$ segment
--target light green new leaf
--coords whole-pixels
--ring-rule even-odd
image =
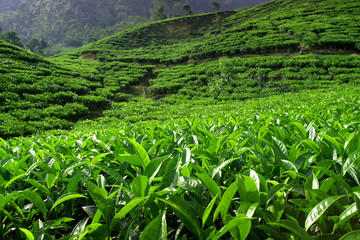
[[[139,198],[135,198],[133,199],[128,203],[116,214],[112,220],[110,225],[110,229],[113,230],[115,226],[119,223],[122,218],[124,218],[127,213],[128,213],[139,204],[145,200],[147,198],[145,197],[141,197]]]
[[[32,232],[24,228],[18,228],[26,235],[26,239],[29,240],[34,240],[34,237],[32,233],[30,233]]]
[[[147,225],[140,236],[140,240],[166,240],[167,238],[167,229],[166,216],[166,212],[162,213],[164,214],[158,216]]]
[[[305,230],[307,231],[313,223],[315,223],[325,212],[331,205],[339,199],[343,197],[343,195],[341,196],[335,196],[329,197],[325,199],[319,203],[311,210],[306,219],[305,224]]]
[[[148,188],[148,179],[146,176],[140,175],[135,178],[132,183],[132,190],[135,197],[145,197],[147,188]]]
[[[240,197],[241,201],[244,202],[252,202],[252,203],[261,201],[260,200],[260,197],[259,192],[257,186],[255,182],[251,177],[243,175],[240,175],[236,177],[236,180]]]
[[[203,214],[202,221],[202,227],[204,227],[209,216],[212,210],[216,200],[218,196],[216,195],[210,202],[206,208]],[[236,192],[236,189],[235,190]]]
[[[139,157],[141,165],[143,168],[145,170],[147,166],[150,162],[150,158],[149,158],[148,154],[144,148],[138,143],[136,141],[129,138],[125,138],[126,140],[127,141],[132,144],[135,149],[136,152]]]
[[[339,239],[340,240],[360,240],[360,230],[355,230],[357,231],[353,231],[346,234]]]
[[[271,225],[281,227],[287,229],[295,234],[300,238],[298,239],[307,240],[311,240],[311,236],[305,231],[303,227],[302,227],[296,222],[288,220],[279,220],[281,221],[274,222],[270,222],[269,225]]]
[[[140,167],[142,166],[139,156],[135,155],[127,154],[120,154],[116,157],[116,161],[117,160],[122,163],[126,162],[130,164],[135,166]]]
[[[219,213],[221,213],[221,217],[223,222],[226,223],[226,216],[228,212],[228,210],[232,201],[232,200],[238,189],[238,187],[236,181],[235,181],[227,188],[222,197],[220,203],[216,209],[214,214],[213,217],[213,222],[215,221]]]
[[[100,154],[94,157],[91,161],[91,165],[93,165],[98,162],[102,160],[103,158],[109,154],[111,153],[103,153],[101,154]]]
[[[77,193],[67,193],[63,195],[58,198],[52,207],[50,211],[51,211],[57,206],[62,203],[71,199],[80,198],[87,198],[87,197],[81,194]]]

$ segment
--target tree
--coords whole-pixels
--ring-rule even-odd
[[[164,8],[162,5],[155,11],[154,18],[156,20],[161,20],[166,19],[166,16],[164,12]]]
[[[186,15],[192,15],[193,12],[191,6],[188,4],[184,4],[182,7],[184,11],[185,9]]]
[[[20,47],[24,47],[23,43],[21,41],[21,39],[20,39],[15,31],[8,31],[1,35],[1,39],[7,42]]]
[[[40,49],[40,41],[36,38],[32,38],[26,45],[26,49],[27,47],[30,51],[34,52],[38,52]]]
[[[211,7],[214,12],[219,10],[221,5],[219,2],[213,1],[211,3]]]
[[[3,30],[1,26],[0,27],[0,35],[1,35]]]

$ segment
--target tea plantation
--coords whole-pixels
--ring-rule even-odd
[[[154,22],[132,28],[72,51],[49,58],[44,58],[0,40],[0,239],[182,239],[281,239],[345,240],[360,239],[360,134],[360,37],[360,2],[353,0],[276,0],[265,4],[235,11],[198,15]]]

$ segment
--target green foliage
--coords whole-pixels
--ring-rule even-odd
[[[0,202],[2,221],[1,237],[5,239],[43,237],[49,239],[57,239],[74,237],[110,239],[128,239],[130,235],[137,238],[178,239],[185,238],[208,239],[263,239],[270,238],[283,239],[338,238],[349,239],[357,236],[359,231],[357,206],[359,202],[359,142],[358,133],[359,105],[358,86],[330,91],[317,90],[247,101],[226,102],[219,106],[213,105],[196,118],[134,124],[118,123],[114,129],[106,125],[104,130],[94,130],[91,126],[83,125],[83,130],[69,132],[65,135],[42,134],[34,137],[0,140],[1,164]]]

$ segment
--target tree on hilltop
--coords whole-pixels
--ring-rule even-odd
[[[193,13],[191,6],[188,4],[184,4],[182,7],[183,11],[184,9],[186,13],[186,15],[192,15]]]
[[[166,19],[166,16],[164,12],[165,11],[163,6],[161,6],[163,5],[159,6],[157,10],[155,11],[154,15],[154,19],[157,20],[162,20]]]
[[[221,5],[219,2],[213,1],[211,3],[211,7],[213,11],[214,12],[219,10]]]
[[[23,43],[21,41],[21,39],[20,39],[15,31],[10,31],[3,33],[1,36],[1,40],[5,40],[4,41],[9,43],[20,47],[24,47]]]

